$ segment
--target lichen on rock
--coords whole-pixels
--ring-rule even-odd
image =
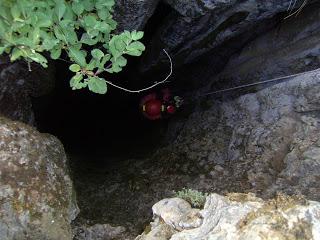
[[[211,240],[215,239],[236,240],[248,240],[277,239],[281,240],[290,239],[318,239],[320,235],[320,230],[319,226],[320,222],[319,216],[320,210],[320,203],[311,201],[303,200],[299,197],[292,197],[281,195],[274,199],[267,201],[254,197],[251,193],[247,198],[241,193],[241,201],[233,201],[225,197],[216,194],[212,194],[208,196],[204,209],[199,212],[203,219],[203,223],[190,229],[176,228],[170,222],[157,220],[160,211],[165,211],[166,206],[160,203],[164,201],[169,202],[178,200],[172,199],[167,199],[155,204],[155,206],[163,206],[164,208],[153,212],[155,221],[152,224],[151,232],[143,234],[136,238],[138,240],[162,240],[166,239],[175,240],[183,240],[206,239]],[[173,229],[170,236],[160,237],[165,227]],[[179,206],[175,204],[176,208],[174,211],[180,211]],[[248,202],[243,200],[248,198]],[[189,209],[190,213],[193,210]]]
[[[59,140],[53,136],[48,134],[42,134],[33,128],[20,122],[16,122],[0,116],[0,228],[0,235],[3,240],[46,239],[55,240],[67,240],[72,239],[70,222],[75,218],[79,211],[75,199],[74,191],[67,167],[67,161],[63,146]]]

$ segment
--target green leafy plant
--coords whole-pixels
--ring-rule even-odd
[[[120,72],[127,63],[126,56],[140,56],[146,47],[139,41],[143,36],[143,32],[139,31],[125,31],[119,34],[113,34],[117,24],[112,18],[113,7],[116,2],[113,0],[0,0],[0,55],[4,53],[10,54],[11,62],[22,58],[29,62],[36,62],[47,68],[47,55],[54,59],[59,59],[61,55],[65,52],[69,59],[71,64],[69,68],[75,74],[70,81],[70,85],[73,90],[80,89],[88,87],[91,91],[99,94],[103,94],[107,92],[107,81],[101,77],[101,73],[105,72],[114,73]]]
[[[206,201],[206,197],[209,195],[207,193],[203,193],[196,190],[183,188],[181,191],[174,192],[175,197],[178,197],[187,201],[188,202],[194,207],[198,208],[202,208],[204,205]]]

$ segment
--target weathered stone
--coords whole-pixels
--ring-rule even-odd
[[[290,18],[283,22],[276,28],[259,37],[245,46],[240,53],[234,55],[220,74],[213,77],[209,77],[211,84],[211,89],[216,89],[216,84],[224,81],[225,87],[232,86],[239,86],[243,84],[253,83],[274,78],[302,72],[315,69],[320,67],[320,44],[318,40],[320,37],[320,18],[319,11],[320,3],[305,9],[296,17]]]
[[[290,4],[291,0],[281,1],[268,1],[260,0],[254,1],[250,0],[240,1],[191,1],[177,0],[179,1],[166,0],[170,5],[178,11],[170,14],[154,36],[152,42],[147,48],[142,65],[142,71],[148,71],[160,63],[166,61],[165,55],[162,52],[162,48],[168,50],[174,61],[176,67],[184,64],[193,62],[199,58],[211,53],[209,58],[214,59],[227,58],[246,43],[258,35],[269,30],[278,23],[279,19],[271,19],[283,12],[282,18],[290,13],[287,10]],[[233,42],[228,49],[221,49],[221,47],[231,41]],[[212,67],[214,61],[210,61],[208,68]]]
[[[122,0],[117,0],[115,8],[114,17],[118,24],[117,31],[129,30],[142,30],[148,20],[152,15],[159,1],[159,0]]]
[[[75,240],[99,240],[126,239],[125,233],[126,229],[125,228],[120,226],[114,227],[108,224],[97,224],[88,227],[82,226],[81,229],[77,229],[79,233],[75,236]]]
[[[160,237],[153,237],[152,240],[168,239],[173,240],[183,240],[206,239],[212,240],[216,239],[237,240],[283,239],[318,239],[320,236],[320,202],[307,201],[303,198],[280,195],[275,199],[264,202],[262,199],[256,198],[251,195],[239,194],[241,195],[234,194],[229,197],[225,197],[215,194],[211,194],[207,199],[205,206],[201,213],[204,219],[203,224],[196,228],[189,230],[182,230],[164,238]],[[162,236],[165,223],[161,222],[156,222],[152,236]],[[150,233],[145,233],[136,239],[144,240],[148,239]]]
[[[176,229],[186,229],[200,226],[202,222],[202,218],[198,215],[198,211],[192,209],[190,204],[184,200],[179,198],[172,198],[170,199],[164,199],[155,204],[152,208],[153,213],[154,217],[158,217],[164,221],[168,225]]]
[[[19,122],[15,122],[0,116],[0,224],[0,233],[1,239],[6,240],[42,239],[59,240],[71,240],[72,236],[70,223],[77,215],[78,211],[73,190],[66,163],[66,156],[62,145],[55,137],[48,134],[41,134],[33,128]]]
[[[137,240],[167,240],[176,232],[171,226],[164,224],[159,224],[154,227],[154,228],[149,231],[151,232],[146,232],[134,239]]]

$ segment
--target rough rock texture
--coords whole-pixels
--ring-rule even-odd
[[[54,137],[48,134],[41,134],[33,128],[19,122],[15,122],[0,116],[0,229],[1,240],[49,239],[47,240],[67,240],[72,239],[70,223],[76,216],[78,211],[73,190],[72,183],[68,174],[66,163],[66,158],[62,144]]]
[[[153,214],[158,216],[168,225],[178,230],[191,228],[198,227],[202,224],[202,219],[199,213],[199,209],[192,209],[190,203],[182,199],[178,198],[173,198],[169,199],[164,199],[157,203],[152,207]]]
[[[254,93],[244,95],[236,99],[225,102],[220,102],[215,99],[207,99],[198,111],[193,113],[183,125],[177,138],[168,146],[158,150],[154,156],[148,159],[134,159],[114,165],[106,170],[84,178],[89,169],[84,167],[83,172],[78,172],[77,189],[79,193],[79,204],[82,211],[82,216],[102,222],[125,226],[130,231],[134,232],[143,230],[150,215],[149,210],[153,204],[162,199],[173,195],[172,191],[181,189],[185,187],[202,191],[222,193],[231,192],[253,192],[264,198],[272,197],[279,192],[290,194],[304,194],[308,199],[320,201],[320,186],[318,182],[320,178],[320,118],[319,114],[320,98],[320,71],[303,75]]]
[[[202,1],[166,0],[177,11],[170,14],[155,34],[151,43],[147,48],[142,66],[143,71],[149,70],[160,62],[166,59],[161,49],[164,48],[168,50],[172,56],[176,66],[193,62],[200,56],[202,57],[208,54],[213,66],[215,58],[228,57],[250,40],[262,33],[269,30],[282,20],[286,14],[291,1],[266,1],[262,0],[228,1],[223,0],[215,1]],[[228,49],[222,48],[228,44]],[[296,3],[296,7],[300,6]]]
[[[233,86],[265,80],[273,78],[277,76],[283,76],[314,69],[320,66],[320,16],[319,12],[320,4],[319,3],[305,9],[296,17],[290,18],[283,22],[275,29],[266,33],[245,46],[240,53],[233,56],[224,69],[222,73],[217,76],[207,78],[212,84],[212,89],[217,89],[217,84],[223,84],[225,88],[228,84]]]
[[[121,240],[125,240],[131,238],[124,232],[127,232],[125,228],[120,226],[114,227],[108,224],[94,224],[96,225],[85,227],[87,226],[83,226],[79,227],[75,230],[76,234],[74,238],[74,240],[114,240],[112,239]]]
[[[29,73],[27,63],[19,62],[10,63],[8,57],[0,56],[0,114],[14,120],[18,120],[31,125],[35,125],[34,115],[32,107],[31,97],[38,97],[49,93],[52,89],[54,85],[53,70],[52,64],[48,69],[44,69],[35,64],[31,64],[31,71]]]
[[[129,30],[142,30],[148,20],[152,15],[159,1],[160,0],[117,0],[116,3],[114,17],[118,24],[118,31]]]
[[[309,201],[296,197],[279,196],[272,200],[264,201],[251,195],[239,194],[230,194],[227,198],[216,194],[211,194],[207,199],[204,209],[200,213],[203,218],[203,222],[201,226],[190,229],[180,229],[173,227],[180,222],[169,223],[164,219],[157,212],[153,211],[155,221],[151,225],[151,232],[146,232],[135,239],[138,240],[184,240],[205,239],[212,240],[216,239],[235,240],[248,240],[277,239],[281,240],[290,239],[320,239],[320,202]],[[171,234],[163,235],[165,226],[171,229]],[[177,205],[173,205],[174,211],[181,211]],[[160,212],[166,212],[167,206],[163,206]],[[166,199],[168,205],[172,204],[172,200]]]
[[[174,153],[177,159],[181,159],[182,165],[178,165],[176,169],[178,168],[187,173],[196,172],[200,170],[206,170],[206,179],[215,178],[214,183],[209,187],[220,190],[227,189],[232,191],[247,190],[259,193],[263,196],[268,197],[279,191],[291,194],[295,193],[304,195],[313,200],[320,200],[319,187],[316,180],[320,177],[320,159],[317,153],[320,141],[319,136],[320,131],[318,110],[320,101],[319,96],[320,70],[294,78],[290,81],[278,84],[255,93],[244,95],[235,100],[221,103],[217,102],[213,99],[206,102],[206,108],[192,114],[170,149],[165,150]],[[224,180],[222,184],[218,179]]]

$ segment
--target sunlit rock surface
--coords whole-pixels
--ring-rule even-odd
[[[216,239],[235,240],[251,240],[274,239],[284,240],[287,239],[313,239],[315,240],[320,238],[320,202],[308,201],[299,197],[290,197],[282,195],[277,196],[275,199],[264,201],[250,194],[234,194],[224,197],[217,194],[212,194],[208,196],[204,209],[199,212],[203,219],[203,223],[199,226],[192,229],[178,229],[166,221],[159,212],[166,211],[167,206],[160,203],[163,209],[159,209],[156,213],[153,207],[154,220],[151,224],[149,231],[146,231],[135,240],[186,240],[205,239],[212,240]],[[181,211],[179,205],[173,204],[172,206],[174,212]],[[171,202],[176,200],[166,199],[161,201]],[[158,202],[155,206],[159,205]]]
[[[74,192],[67,168],[66,161],[66,156],[62,145],[59,140],[53,136],[48,134],[41,134],[33,128],[19,122],[15,122],[0,116],[0,229],[1,240],[23,240],[30,239],[71,240],[72,236],[70,223],[75,218],[78,213]]]

